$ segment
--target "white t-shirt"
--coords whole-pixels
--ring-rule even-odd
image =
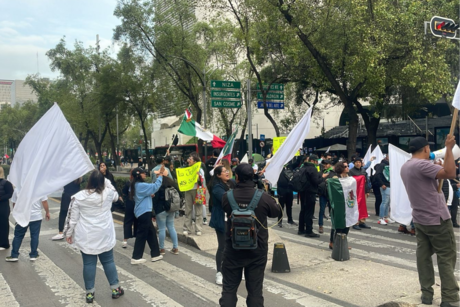
[[[32,204],[31,212],[30,217],[30,222],[35,221],[41,220],[43,219],[42,208],[43,210],[42,201],[46,201],[49,199],[45,196],[38,201]],[[14,203],[16,203],[17,199],[17,188],[14,192],[12,197],[11,200]]]
[[[252,167],[254,171],[254,173],[257,173],[258,169],[258,165],[257,164],[253,164]]]

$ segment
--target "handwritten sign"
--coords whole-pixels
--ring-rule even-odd
[[[199,162],[189,167],[176,169],[177,181],[179,189],[182,192],[188,191],[193,189],[195,184],[197,183],[198,177],[198,173],[200,169],[201,165],[201,162]]]
[[[273,140],[273,156],[276,153],[282,144],[283,144],[287,137],[274,137]],[[299,156],[300,154],[298,150],[295,155],[295,156]]]

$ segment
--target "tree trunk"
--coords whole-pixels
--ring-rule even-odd
[[[141,119],[141,127],[143,132],[144,138],[144,148],[146,156],[146,160],[148,165],[148,169],[151,170],[153,167],[154,162],[153,159],[150,158],[150,156],[148,148],[148,140],[147,133],[145,125],[145,120]]]
[[[380,119],[380,117],[377,118],[373,117],[372,117],[369,124],[369,127],[366,126],[367,132],[368,144],[371,145],[372,145],[371,151],[375,149],[377,145],[377,133],[379,125]]]
[[[347,101],[348,102],[344,102],[345,106],[345,108],[349,116],[349,121],[348,128],[349,128],[347,144],[347,157],[349,161],[356,152],[356,148],[358,129],[358,124],[359,122],[356,110],[355,110],[353,105],[351,102]]]
[[[86,135],[84,141],[84,142],[83,146],[86,153],[88,150],[89,133],[87,130]]]
[[[119,157],[117,152],[116,143],[116,135],[115,137],[111,130],[110,123],[108,126],[108,131],[110,139],[110,143],[111,147],[112,156],[115,162],[115,166],[116,168],[119,164],[120,165]]]

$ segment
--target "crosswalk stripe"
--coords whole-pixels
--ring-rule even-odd
[[[40,250],[38,250],[39,254],[39,259],[31,264],[31,265],[35,271],[44,281],[44,282],[56,296],[60,297],[60,302],[67,306],[86,307],[87,305],[85,301],[85,290],[79,286],[76,282],[54,263]],[[27,250],[21,248],[20,253],[24,255],[28,254]],[[93,306],[100,306],[97,302],[93,302]]]
[[[0,302],[5,306],[14,307],[18,307],[20,306],[15,297],[9,286],[1,273],[0,274]]]
[[[288,300],[295,300],[295,302],[302,306],[317,307],[332,307],[341,306],[336,304],[308,294],[304,292],[299,291],[290,287],[271,280],[264,278],[264,289],[269,292],[274,294],[279,295]],[[211,268],[215,268],[215,261],[213,258],[201,255],[187,248],[181,247],[180,252],[190,257],[192,261],[206,267]],[[168,248],[173,246],[169,241],[164,243],[168,246]]]
[[[160,274],[167,280],[177,284],[181,288],[188,290],[197,297],[205,301],[209,301],[217,303],[221,296],[222,287],[221,287],[187,271],[181,269],[164,261],[154,262],[148,261],[142,264],[156,273]],[[121,241],[117,241],[118,244],[114,247],[114,251],[125,256],[130,260],[132,255],[130,251],[125,249],[121,248]],[[243,307],[246,306],[245,299],[240,296],[238,296],[237,306]]]
[[[130,273],[119,266],[117,266],[117,272],[122,275],[124,275],[127,279],[123,280],[123,288],[126,290],[139,293],[146,302],[151,305],[157,307],[184,307],[175,301],[145,282]],[[66,242],[60,242],[57,244],[70,250],[76,254],[79,254],[79,252]],[[103,266],[100,263],[96,266],[103,271]]]

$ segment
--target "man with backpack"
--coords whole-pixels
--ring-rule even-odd
[[[320,235],[313,232],[313,217],[316,199],[316,195],[318,192],[318,187],[322,180],[322,176],[320,172],[318,172],[317,165],[318,156],[312,154],[307,162],[308,157],[306,157],[303,165],[298,173],[298,181],[295,173],[292,182],[295,184],[301,185],[296,190],[300,193],[301,209],[299,216],[299,226],[298,235],[304,235],[307,237],[314,238],[320,237]]]
[[[278,180],[277,185],[277,191],[279,203],[282,209],[280,213],[278,226],[282,228],[282,220],[284,207],[286,207],[286,212],[288,219],[288,224],[297,226],[298,224],[294,222],[292,217],[293,195],[293,191],[289,184],[289,183],[293,176],[292,163],[288,163],[283,169]]]
[[[244,272],[248,294],[246,302],[248,307],[264,306],[263,289],[264,274],[267,261],[268,245],[267,217],[276,218],[280,213],[280,207],[273,198],[266,193],[255,189],[253,181],[254,172],[250,164],[242,163],[235,168],[235,175],[237,184],[235,189],[230,191],[223,195],[222,206],[229,218],[227,222],[226,243],[222,264],[223,284],[222,295],[219,301],[220,306],[233,307],[237,305],[237,291]]]

